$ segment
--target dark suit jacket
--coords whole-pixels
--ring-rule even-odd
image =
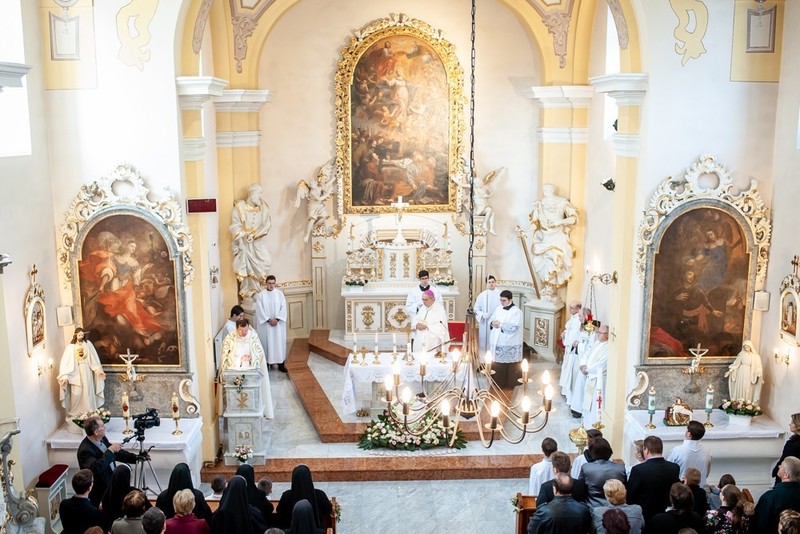
[[[760,534],[767,534],[777,532],[780,512],[786,509],[791,509],[796,511],[800,511],[800,482],[783,482],[776,485],[773,489],[766,492],[759,498],[751,525],[751,531]]]
[[[669,505],[669,495],[672,484],[679,481],[679,473],[680,469],[678,465],[661,457],[648,459],[644,462],[633,467],[627,484],[627,504],[637,504],[641,506],[646,524],[655,515],[664,511]]]
[[[648,524],[647,529],[648,534],[673,534],[684,528],[691,528],[698,532],[703,532],[704,528],[703,520],[700,515],[693,511],[686,514],[677,514],[673,509],[668,512],[664,512],[654,515]]]
[[[62,534],[82,534],[89,528],[93,526],[98,526],[102,528],[104,525],[104,519],[101,512],[93,505],[89,499],[74,496],[68,499],[62,500],[59,506],[59,513],[63,528]]]
[[[111,466],[112,462],[136,463],[137,456],[125,450],[121,450],[116,454],[109,450],[103,452],[86,436],[80,444],[77,452],[78,462],[80,469],[90,469],[93,474],[93,487],[88,497],[95,506],[99,505],[106,490],[110,485],[113,472]],[[107,438],[103,437],[102,441],[108,448],[110,444]]]
[[[552,501],[542,506],[537,505],[537,509],[528,526],[528,534],[584,534],[592,531],[592,519],[590,509],[586,505],[577,502],[570,496],[556,496]]]
[[[772,472],[772,476],[775,480],[775,484],[780,483],[780,480],[777,475],[778,469],[783,460],[788,456],[792,456],[800,458],[800,435],[796,434],[793,434],[785,443],[781,456],[775,465]]]
[[[541,485],[539,493],[537,497],[537,506],[540,506],[553,500],[554,496],[553,483],[552,479]],[[588,497],[586,485],[580,479],[572,479],[573,483],[572,496],[574,500],[580,503],[585,503]]]
[[[608,504],[604,494],[603,487],[604,483],[610,479],[616,479],[620,481],[624,484],[627,482],[627,477],[624,464],[619,464],[606,460],[597,460],[594,462],[585,464],[581,467],[580,480],[586,484],[588,495],[588,500],[587,504],[592,507],[597,506],[607,506]]]

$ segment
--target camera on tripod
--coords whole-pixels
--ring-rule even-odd
[[[143,440],[145,430],[156,426],[160,426],[160,418],[157,409],[151,408],[147,408],[145,413],[132,416],[137,437],[138,440],[140,435]]]

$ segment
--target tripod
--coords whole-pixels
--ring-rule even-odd
[[[135,437],[139,443],[139,451],[137,455],[135,469],[134,468],[133,486],[141,490],[146,496],[148,492],[158,497],[162,490],[150,458],[149,453],[154,446],[149,447],[146,451],[144,448],[144,429],[137,429],[135,434],[122,441],[123,445]],[[158,489],[158,493],[146,485],[146,473],[145,466],[148,467]]]

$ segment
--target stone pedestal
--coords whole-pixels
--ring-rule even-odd
[[[223,417],[227,440],[224,457],[225,465],[238,465],[239,461],[234,456],[234,451],[237,446],[245,445],[251,448],[253,452],[253,458],[248,461],[251,465],[264,465],[266,461],[266,444],[264,440],[264,410],[261,392],[261,376],[257,368],[251,369],[230,369],[223,372],[224,386],[224,410]]]
[[[564,304],[560,299],[554,301],[537,299],[533,299],[524,304],[525,315],[527,323],[527,337],[525,341],[528,345],[535,349],[538,354],[550,361],[556,361],[559,349],[556,342],[561,329]]]

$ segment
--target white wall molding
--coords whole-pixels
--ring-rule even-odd
[[[268,90],[250,90],[237,89],[223,91],[221,95],[215,97],[214,100],[216,106],[216,110],[220,112],[258,112],[263,105],[271,101],[273,97],[273,93]]]
[[[222,148],[259,147],[262,135],[261,132],[256,130],[257,131],[233,131],[217,132],[216,139],[217,147]]]
[[[186,110],[199,110],[205,102],[216,96],[222,95],[224,88],[228,85],[228,81],[220,78],[205,76],[181,76],[176,78],[177,93],[179,98],[181,109]]]
[[[191,137],[182,139],[182,157],[183,161],[200,161],[204,159],[207,145],[205,139],[201,137]]]
[[[588,141],[588,128],[577,128],[565,127],[561,128],[551,127],[544,127],[537,130],[537,137],[539,141],[543,143],[566,144],[586,144]]]
[[[0,91],[1,93],[4,87],[22,87],[22,78],[29,72],[32,67],[30,65],[17,63],[4,62],[0,62]]]
[[[618,156],[633,157],[638,157],[640,152],[640,134],[628,134],[614,133],[612,140],[615,152]]]
[[[588,108],[593,98],[594,88],[588,85],[582,86],[544,86],[532,87],[523,93],[528,97],[538,101],[541,107],[546,109],[553,108]]]
[[[590,78],[590,82],[594,87],[598,93],[604,93],[614,98],[618,106],[640,106],[646,94],[648,83],[648,75],[643,73],[619,73],[608,75]]]

